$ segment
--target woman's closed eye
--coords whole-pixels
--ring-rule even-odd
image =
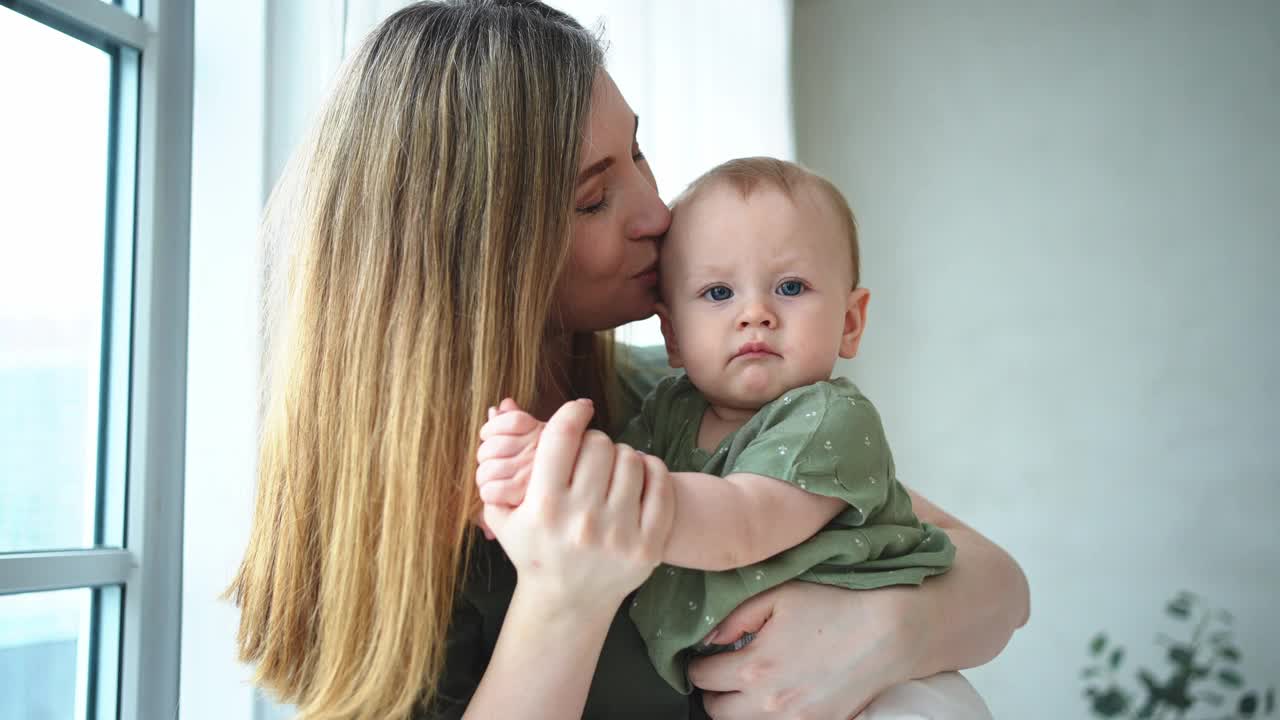
[[[601,192],[597,199],[594,198],[586,203],[575,208],[575,212],[585,215],[593,215],[602,211],[608,207],[608,202],[607,193]]]

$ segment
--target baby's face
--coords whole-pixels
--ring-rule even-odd
[[[754,410],[790,389],[829,378],[840,351],[853,298],[851,249],[835,213],[806,188],[798,190],[794,201],[780,191],[766,186],[759,187],[746,199],[732,186],[718,183],[677,208],[661,253],[662,293],[668,321],[663,323],[673,366],[684,367],[692,382],[716,405]]]

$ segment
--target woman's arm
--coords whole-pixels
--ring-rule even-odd
[[[1029,617],[1029,593],[1026,578],[1010,556],[986,538],[918,494],[911,493],[918,517],[947,531],[958,551],[954,569],[917,587],[897,586],[865,592],[794,581],[752,598],[727,617],[715,631],[712,642],[723,645],[749,631],[758,637],[742,650],[695,659],[690,663],[690,680],[705,691],[704,705],[715,720],[768,717],[781,711],[819,718],[848,718],[889,687],[938,672],[978,666],[994,658]]]
[[[503,623],[495,649],[482,679],[467,708],[464,718],[558,718],[581,716],[594,671],[616,608],[603,603],[587,608],[555,607],[517,587]]]
[[[649,461],[631,449],[618,449],[603,433],[585,430],[593,412],[588,401],[566,403],[543,427],[522,503],[514,508],[486,504],[483,516],[517,571],[516,587],[491,660],[469,703],[464,718],[559,718],[580,716],[611,620],[627,593],[639,586],[659,563],[670,532],[672,516],[672,495],[665,471],[649,473]]]
[[[920,519],[944,530],[955,544],[957,561],[949,572],[926,582],[919,590],[925,606],[923,612],[931,631],[926,639],[928,647],[918,654],[912,678],[923,677],[947,670],[956,670],[979,666],[993,659],[1006,646],[1015,630],[1025,625],[1029,618],[1030,608],[1029,586],[1025,574],[1010,555],[984,536],[916,492],[909,490],[915,512]]]

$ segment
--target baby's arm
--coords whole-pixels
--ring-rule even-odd
[[[799,544],[819,531],[848,505],[843,500],[811,493],[774,478],[748,473],[734,473],[722,478],[704,473],[677,472],[670,475],[675,497],[675,514],[673,527],[663,559],[668,564],[700,570],[719,571],[742,567],[761,561]]]
[[[671,474],[676,508],[673,528],[663,559],[668,564],[695,569],[717,571],[741,567],[764,560],[811,537],[847,506],[842,500],[810,493],[773,478],[747,473],[735,473],[723,478],[703,473],[679,472]],[[482,430],[477,481],[482,502],[518,507],[522,500],[543,423],[505,400],[499,410],[490,412],[490,418]]]

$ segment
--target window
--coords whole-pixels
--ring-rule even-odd
[[[0,0],[0,276],[0,717],[45,718],[176,717],[179,609],[190,138],[191,0],[158,0],[141,7],[129,0]]]

